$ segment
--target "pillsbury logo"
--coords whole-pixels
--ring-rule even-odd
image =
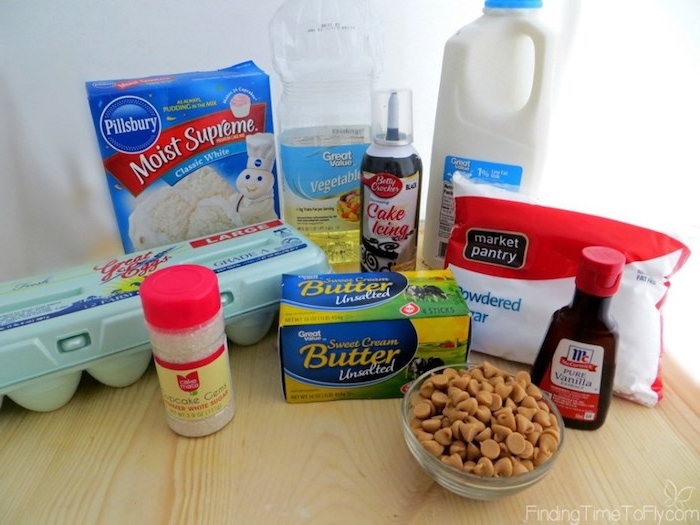
[[[106,106],[100,117],[100,128],[102,136],[107,143],[119,152],[130,154],[140,153],[151,147],[158,139],[161,132],[161,121],[156,109],[147,101],[139,97],[131,96],[123,96],[112,101]]]

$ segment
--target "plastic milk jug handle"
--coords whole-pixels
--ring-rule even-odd
[[[532,42],[534,50],[534,67],[530,95],[522,107],[513,111],[493,107],[483,103],[484,97],[479,96],[479,80],[472,72],[469,46],[461,46],[455,57],[455,64],[461,64],[464,73],[459,76],[453,92],[454,99],[453,106],[461,119],[466,115],[477,115],[479,120],[490,128],[497,129],[509,135],[522,135],[526,131],[533,134],[533,141],[536,134],[534,128],[538,120],[534,117],[543,101],[544,78],[553,66],[553,51],[549,41],[549,35],[526,21],[518,21],[505,27],[500,28],[504,41],[524,36]],[[507,122],[511,122],[513,127],[512,133],[502,128]]]

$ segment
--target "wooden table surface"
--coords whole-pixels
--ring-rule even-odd
[[[110,389],[85,374],[76,394],[66,406],[51,413],[38,413],[25,410],[6,398],[0,412],[0,524],[237,524],[354,523],[360,524],[425,523],[429,524],[476,523],[691,523],[700,521],[700,389],[685,377],[681,368],[669,358],[665,362],[666,394],[656,408],[646,408],[621,399],[614,399],[606,424],[596,432],[568,431],[561,460],[540,484],[517,495],[490,502],[468,500],[445,491],[420,470],[404,444],[399,421],[400,399],[343,401],[288,405],[282,396],[275,330],[256,345],[230,348],[237,408],[233,421],[218,433],[202,438],[181,438],[167,428],[157,380],[153,366],[132,386]]]

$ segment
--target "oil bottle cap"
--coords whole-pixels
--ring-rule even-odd
[[[514,8],[542,8],[542,0],[485,0],[485,8],[503,9]]]
[[[619,287],[626,259],[624,254],[614,249],[601,246],[591,246],[583,249],[581,261],[575,282],[577,288],[587,294],[599,297],[609,297],[614,295]]]
[[[372,103],[373,107],[372,137],[375,143],[385,145],[405,145],[413,143],[412,114],[412,92],[408,90],[393,89],[385,91],[376,91],[373,95]]]
[[[146,277],[140,288],[140,294],[144,315],[148,324],[160,329],[173,330],[192,328],[209,321],[220,311],[221,301],[217,277],[211,269],[203,266],[191,264],[181,264],[160,269]]]

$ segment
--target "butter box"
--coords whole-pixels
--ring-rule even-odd
[[[281,217],[275,160],[275,145],[269,77],[250,60],[221,70],[183,73],[129,79],[86,82],[86,88],[97,139],[123,246],[126,252],[140,251]]]
[[[283,275],[278,337],[284,395],[289,404],[330,400],[386,398],[401,397],[413,379],[425,371],[443,364],[465,365],[470,339],[470,313],[450,270],[424,270],[426,271],[300,275]]]

